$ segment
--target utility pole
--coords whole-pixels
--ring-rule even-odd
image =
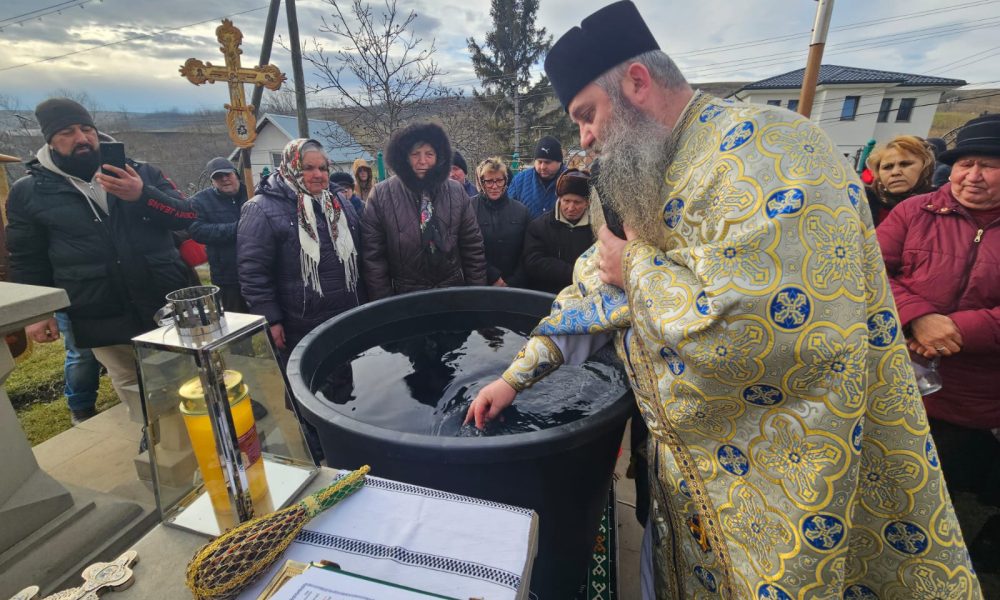
[[[305,88],[298,28],[295,6],[295,0],[285,0],[288,24],[292,63],[295,82],[295,91],[297,112],[298,130],[299,138],[309,138],[309,130],[306,109]]]
[[[280,7],[280,0],[270,0],[270,3],[265,25],[265,29],[262,43],[259,64],[264,65],[269,63],[276,25],[277,18]],[[252,94],[251,105],[254,111],[255,116],[259,115],[259,110],[262,98],[263,91],[263,87],[255,86]]]
[[[519,92],[515,78],[514,95],[514,149],[515,153],[519,153],[520,147],[520,120],[519,97]]]
[[[818,0],[818,5],[809,50],[808,57],[799,98],[799,113],[806,117],[810,117],[815,94],[819,71],[834,4],[834,0]]]
[[[259,62],[261,66],[269,63],[278,14],[280,7],[280,0],[270,0],[269,10],[267,15]],[[251,148],[242,148],[239,153],[237,169],[244,174],[244,183],[248,189],[253,189],[254,185],[250,159]],[[263,86],[254,86],[250,107],[255,117],[259,115],[259,110],[262,99]]]

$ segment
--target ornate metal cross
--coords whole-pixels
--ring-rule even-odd
[[[129,550],[125,552],[114,561],[109,563],[96,563],[86,568],[81,575],[84,581],[82,586],[66,590],[47,596],[42,600],[97,600],[101,592],[127,589],[133,583],[133,572],[130,567],[137,561],[137,552]],[[23,589],[9,600],[38,600],[39,594],[39,586],[33,586]]]
[[[274,65],[256,66],[252,68],[242,68],[240,62],[242,33],[230,20],[224,19],[222,24],[215,30],[225,61],[225,66],[217,66],[190,57],[180,69],[180,74],[197,86],[207,82],[227,81],[230,93],[230,104],[224,105],[228,112],[227,121],[230,136],[237,147],[247,148],[252,146],[256,136],[255,125],[254,108],[247,105],[243,84],[248,83],[263,86],[271,90],[278,90],[287,77]]]

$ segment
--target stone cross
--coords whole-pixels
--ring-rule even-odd
[[[51,522],[61,513],[73,506],[73,498],[65,488],[40,468],[8,398],[4,385],[15,364],[7,344],[0,342],[0,454],[3,458],[3,464],[0,468],[0,555],[6,552],[36,530]],[[27,325],[48,318],[54,312],[70,305],[65,290],[0,282],[0,335],[22,330]],[[0,589],[5,589],[7,568],[0,571]]]
[[[222,24],[215,30],[225,62],[224,66],[216,66],[191,57],[180,67],[180,74],[196,85],[227,81],[230,94],[230,103],[225,105],[230,136],[236,146],[242,148],[251,148],[256,137],[254,107],[247,105],[243,83],[250,83],[265,87],[273,91],[280,88],[286,77],[275,65],[256,66],[252,68],[243,68],[240,62],[242,33],[229,19],[224,19]]]
[[[154,508],[84,488],[74,488],[72,492],[40,467],[9,400],[5,384],[16,363],[7,344],[0,342],[0,510],[0,594],[12,590],[22,589],[28,598],[38,594],[38,586],[25,587],[37,582],[44,593],[66,586],[76,574],[66,570],[96,555],[105,555],[116,549],[129,546],[155,522]],[[54,312],[70,305],[65,290],[4,282],[0,281],[0,339],[7,333],[22,330],[25,326],[48,318]],[[105,565],[86,570],[87,581],[113,582],[114,589],[120,589],[127,581],[115,575],[131,564],[126,561],[121,568]],[[96,586],[91,596],[83,595],[87,600],[96,600]]]

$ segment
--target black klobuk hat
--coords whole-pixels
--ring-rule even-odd
[[[569,103],[586,86],[608,71],[631,58],[650,51],[659,50],[659,46],[634,4],[629,0],[623,0],[604,7],[584,19],[579,27],[574,27],[557,40],[547,55],[543,66],[563,107],[568,110]]]

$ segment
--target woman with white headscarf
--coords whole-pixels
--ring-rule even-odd
[[[329,162],[319,142],[309,139],[294,139],[286,145],[279,171],[263,179],[257,187],[256,194],[242,209],[237,238],[237,259],[241,291],[252,312],[267,318],[274,339],[285,361],[297,342],[323,321],[367,301],[365,288],[360,278],[360,221],[349,200],[339,193],[329,192]]]

